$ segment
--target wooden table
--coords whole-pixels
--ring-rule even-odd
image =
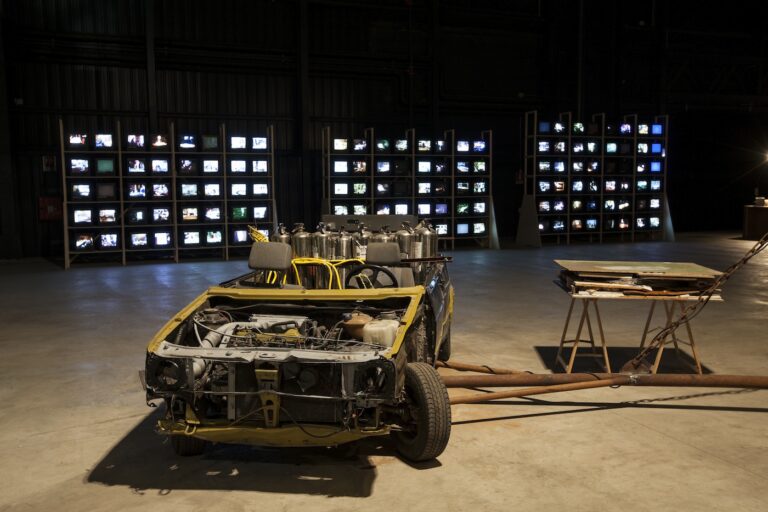
[[[607,351],[607,347],[603,324],[598,305],[599,300],[625,300],[651,302],[638,348],[643,349],[648,338],[657,303],[662,303],[665,315],[664,327],[669,326],[675,319],[675,311],[682,313],[688,302],[696,302],[699,297],[629,296],[616,296],[584,295],[569,293],[571,300],[555,362],[571,374],[576,357],[585,357],[602,358],[604,368],[607,373],[612,373]],[[702,368],[690,322],[685,322],[685,328],[688,338],[680,339],[675,331],[658,349],[652,369],[652,374],[657,372],[666,345],[673,345],[678,354],[682,344],[690,347],[695,365],[695,371],[701,375]],[[573,314],[574,306],[577,301],[581,302],[581,311],[575,336],[568,340],[568,332]],[[578,346],[591,346],[592,352],[584,354],[578,354]],[[565,345],[573,345],[566,361],[564,357]],[[722,301],[722,297],[714,296],[711,301]],[[600,343],[600,353],[596,351],[596,341]],[[599,336],[599,340],[595,339],[595,329]]]
[[[593,290],[578,290],[570,289],[561,282],[555,282],[568,293],[571,299],[556,358],[556,364],[564,368],[567,373],[571,373],[576,357],[589,357],[601,359],[606,373],[612,373],[608,352],[605,333],[598,303],[602,300],[637,301],[650,305],[640,340],[639,349],[643,349],[652,330],[651,326],[658,303],[662,304],[664,313],[662,329],[667,327],[685,310],[686,306],[699,300],[699,295],[667,295],[650,293],[645,295],[626,294],[621,291]],[[690,263],[587,261],[556,260],[555,262],[565,270],[603,278],[620,274],[629,274],[635,276],[649,278],[666,278],[673,279],[679,276],[687,278],[713,278],[721,274],[717,271]],[[702,368],[690,322],[685,322],[686,339],[679,338],[675,330],[658,348],[651,371],[656,374],[666,345],[673,345],[676,353],[680,355],[680,345],[690,346],[694,363],[692,369],[701,374]],[[568,334],[577,301],[581,303],[581,309],[575,334],[571,339]],[[585,354],[578,351],[580,346],[591,347],[591,351]],[[714,294],[710,301],[722,301],[722,297]],[[571,348],[566,361],[565,348],[570,344]],[[600,351],[596,350],[599,341]]]

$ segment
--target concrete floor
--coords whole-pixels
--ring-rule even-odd
[[[675,388],[630,388],[590,390],[487,405],[455,405],[452,441],[437,463],[412,467],[397,458],[388,440],[364,442],[355,450],[272,450],[219,446],[196,458],[178,459],[152,430],[158,411],[146,408],[136,374],[143,364],[145,343],[170,316],[207,286],[242,272],[243,261],[136,265],[126,267],[80,266],[66,272],[46,261],[0,262],[0,314],[2,318],[0,372],[0,510],[149,510],[320,510],[538,510],[566,507],[570,510],[768,510],[768,392]],[[567,295],[553,285],[556,258],[691,261],[723,270],[752,244],[722,233],[680,236],[677,243],[647,243],[494,251],[457,251],[451,270],[457,290],[456,319],[453,330],[454,359],[547,372],[536,348],[556,346],[568,304]],[[694,322],[703,363],[716,373],[767,374],[768,253],[758,256],[725,286],[725,303],[712,303]],[[603,306],[609,344],[613,347],[634,345],[642,327],[644,307],[616,303]]]

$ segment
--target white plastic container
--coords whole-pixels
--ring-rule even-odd
[[[394,344],[400,324],[399,320],[389,319],[375,319],[365,324],[363,331],[363,341],[366,343],[380,345],[390,347]]]

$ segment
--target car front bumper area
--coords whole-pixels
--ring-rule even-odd
[[[395,360],[373,353],[349,355],[325,352],[311,359],[287,352],[269,354],[263,350],[256,355],[237,350],[204,351],[195,348],[171,346],[161,354],[148,352],[145,376],[148,400],[164,399],[167,414],[157,424],[158,433],[169,435],[185,435],[214,442],[250,444],[264,446],[333,446],[368,437],[388,434],[391,428],[387,419],[388,412],[396,409],[400,395]],[[201,355],[207,365],[201,376],[195,373],[195,363],[201,361]]]

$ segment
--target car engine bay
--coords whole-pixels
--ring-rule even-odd
[[[382,421],[380,405],[396,405],[403,383],[398,383],[396,362],[391,356],[410,298],[392,298],[364,301],[320,301],[304,304],[244,301],[227,297],[210,297],[163,340],[155,353],[148,354],[146,369],[147,398],[165,398],[171,420],[220,421],[243,423],[267,428],[290,424],[334,424],[349,428],[378,428]]]

